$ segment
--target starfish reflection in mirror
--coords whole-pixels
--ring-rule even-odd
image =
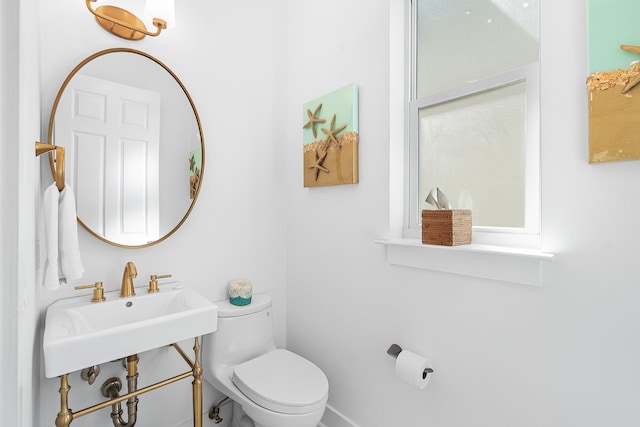
[[[311,165],[307,167],[310,169],[315,169],[315,181],[317,181],[319,174],[320,171],[322,171],[329,174],[329,170],[323,166],[322,165],[327,155],[327,154],[326,150],[321,156],[318,155],[318,151],[314,149],[315,155],[315,162]]]
[[[327,121],[324,119],[318,119],[317,116],[323,104],[319,104],[313,113],[308,109],[307,110],[307,115],[309,119],[309,121],[302,127],[305,128],[311,127],[312,132],[314,136],[314,138],[317,138],[317,132],[315,126],[316,123],[324,123]]]
[[[343,125],[337,129],[334,129],[336,115],[334,114],[331,122],[329,130],[321,128],[322,132],[326,134],[328,138],[327,139],[322,149],[326,151],[328,146],[331,142],[335,143],[335,144],[339,150],[341,147],[337,140],[335,136],[337,134],[346,128],[346,125]]]

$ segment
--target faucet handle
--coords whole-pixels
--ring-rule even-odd
[[[149,284],[148,293],[152,293],[159,292],[158,283],[158,279],[167,278],[172,277],[171,273],[166,275],[151,275]]]
[[[104,295],[103,282],[95,282],[94,284],[77,286],[74,287],[75,290],[84,289],[89,289],[93,288],[93,297],[91,302],[102,302],[106,300]]]

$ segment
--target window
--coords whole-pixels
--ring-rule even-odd
[[[524,246],[532,246],[539,242],[540,226],[539,83],[539,23],[538,0],[411,0],[410,37],[406,37],[409,77],[407,87],[408,167],[405,235],[418,237],[420,228],[420,210],[428,208],[425,199],[430,189],[438,187],[447,195],[454,208],[473,209],[474,242]]]

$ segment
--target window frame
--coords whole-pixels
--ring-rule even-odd
[[[404,0],[409,3],[405,13],[405,104],[405,168],[404,215],[403,238],[420,238],[421,231],[420,216],[420,202],[422,195],[418,194],[419,112],[421,108],[433,106],[523,81],[526,88],[525,145],[525,226],[521,228],[473,226],[473,243],[533,248],[540,247],[541,239],[541,198],[540,113],[540,61],[455,88],[417,99],[416,69],[417,47],[417,2],[413,0]]]

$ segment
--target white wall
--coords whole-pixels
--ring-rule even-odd
[[[33,191],[36,176],[34,154],[34,143],[39,137],[39,87],[38,83],[37,32],[29,23],[28,17],[37,15],[36,3],[7,0],[0,8],[0,42],[2,57],[0,64],[0,136],[2,143],[1,177],[5,187],[2,199],[0,212],[0,275],[3,286],[0,292],[1,346],[0,364],[3,374],[1,412],[4,416],[3,422],[10,425],[31,426],[35,418],[35,403],[33,398],[37,385],[37,375],[32,374],[38,361],[30,356],[38,346],[37,327],[36,293],[33,284],[35,273],[33,266],[35,262],[34,237],[35,214]]]
[[[81,228],[79,237],[85,270],[83,278],[56,292],[39,289],[38,312],[43,313],[47,305],[57,299],[79,294],[70,290],[73,285],[103,281],[107,290],[119,289],[124,264],[128,261],[136,262],[138,273],[135,286],[146,286],[150,274],[173,274],[173,279],[182,281],[213,300],[225,298],[227,281],[238,278],[253,279],[256,292],[268,292],[273,296],[278,345],[285,345],[285,227],[280,158],[276,143],[279,137],[281,112],[277,107],[284,96],[284,81],[279,72],[284,58],[284,25],[273,26],[272,22],[284,22],[285,0],[237,2],[227,1],[176,1],[177,26],[156,38],[148,38],[140,42],[128,42],[112,36],[101,29],[81,2],[54,2],[43,0],[39,2],[41,30],[42,127],[45,139],[49,115],[58,88],[75,65],[94,52],[111,47],[129,47],[148,52],[162,61],[178,75],[194,99],[204,130],[206,157],[203,186],[195,209],[181,229],[160,245],[145,249],[119,249],[94,239]],[[184,380],[164,389],[140,397],[138,426],[170,426],[178,424],[190,415],[190,381]],[[165,349],[140,355],[140,386],[186,371],[184,363],[172,350]],[[90,387],[75,373],[71,375],[70,407],[78,410],[102,400],[100,385],[112,374],[125,375],[117,364],[105,364],[95,384]],[[58,379],[45,379],[40,372],[40,426],[51,426],[59,409]],[[110,426],[109,409],[75,420],[73,425]],[[204,404],[207,409],[218,397],[206,386]],[[192,342],[186,342],[184,348],[190,352]]]
[[[18,141],[18,96],[17,85],[19,80],[18,53],[18,1],[8,1],[0,3],[0,49],[3,54],[0,69],[0,99],[4,100],[0,106],[0,137],[4,141]],[[16,226],[18,215],[18,188],[11,185],[4,194],[0,211],[0,272],[2,283],[15,283],[17,278],[18,260],[17,250],[18,234]],[[18,360],[18,316],[17,312],[18,290],[16,286],[1,286],[0,291],[0,314],[2,315],[0,325],[0,344],[3,349],[13,349],[0,352],[0,366],[17,366]],[[20,416],[18,412],[19,400],[15,393],[4,393],[5,388],[9,390],[17,389],[19,383],[17,370],[2,370],[5,377],[2,395],[6,397],[0,400],[0,412],[8,415],[7,423],[16,424]],[[10,182],[18,173],[19,145],[6,143],[4,147],[4,153],[0,160],[0,174],[3,182]]]
[[[586,8],[584,0],[542,1],[542,109],[543,249],[557,254],[555,261],[543,267],[543,287],[536,288],[386,265],[384,248],[373,244],[374,239],[389,236],[389,145],[399,143],[389,131],[389,0],[300,0],[289,2],[287,132],[282,147],[286,157],[287,227],[287,338],[289,348],[316,362],[330,377],[330,404],[362,427],[411,426],[636,426],[637,414],[640,346],[638,342],[640,289],[637,238],[640,234],[638,186],[640,174],[637,161],[591,166],[587,162],[586,57]],[[360,184],[347,186],[306,189],[302,187],[301,106],[305,102],[352,81],[360,86]],[[384,353],[392,342],[432,357],[436,373],[426,390],[415,390],[398,381],[393,373],[393,360]]]

